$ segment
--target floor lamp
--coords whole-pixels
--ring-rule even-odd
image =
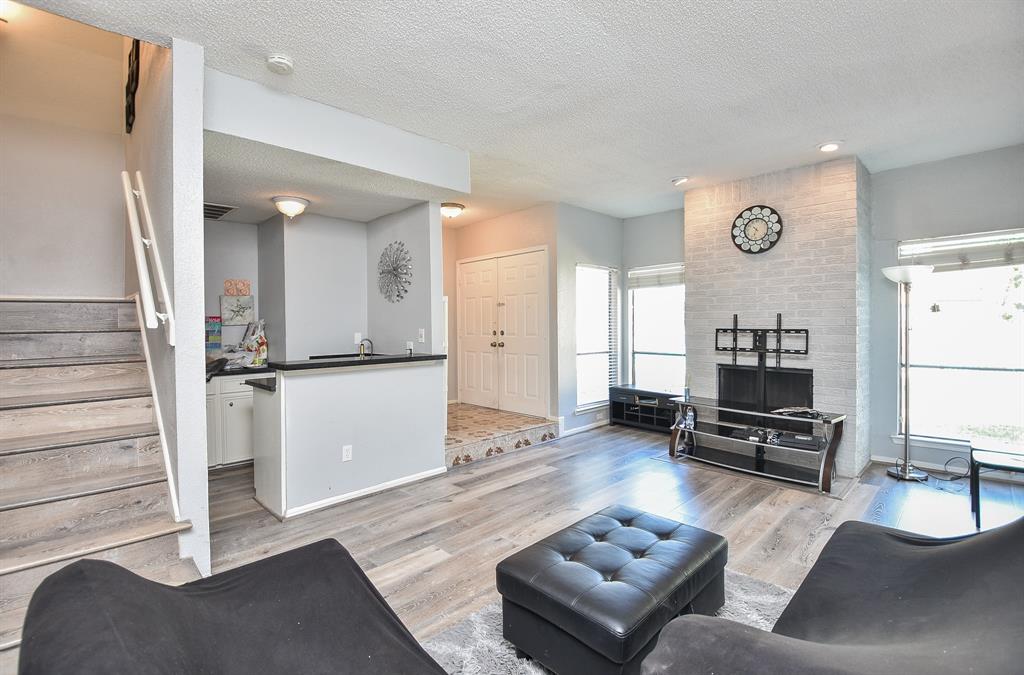
[[[909,353],[910,331],[909,327],[910,309],[910,295],[912,283],[923,278],[933,271],[933,265],[903,265],[883,268],[882,272],[887,279],[898,284],[902,295],[899,312],[900,338],[900,366],[902,370],[901,407],[902,427],[904,444],[902,465],[891,467],[887,470],[888,475],[900,480],[926,481],[929,474],[915,468],[910,462],[910,444],[911,440],[910,423],[910,366]]]

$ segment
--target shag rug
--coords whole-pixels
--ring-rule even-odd
[[[423,647],[451,675],[544,675],[547,671],[531,660],[517,658],[513,646],[504,640],[502,633],[502,616],[500,602],[494,602],[473,614],[457,625],[424,642]],[[716,615],[764,630],[770,630],[792,597],[793,591],[726,569],[726,602]]]

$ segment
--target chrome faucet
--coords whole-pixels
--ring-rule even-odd
[[[364,358],[368,356],[373,356],[374,352],[373,344],[372,340],[367,338],[363,338],[359,344],[359,354],[360,358]],[[369,354],[365,350],[365,343],[369,343]]]

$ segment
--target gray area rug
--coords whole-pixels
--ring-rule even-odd
[[[500,602],[494,602],[471,615],[463,621],[423,643],[424,647],[447,672],[453,675],[542,675],[548,672],[534,662],[516,658],[513,646],[503,639],[501,607]],[[761,629],[770,630],[790,600],[793,591],[726,569],[726,602],[718,616]]]

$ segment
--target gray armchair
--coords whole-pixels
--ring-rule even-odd
[[[685,675],[701,673],[814,675],[973,673],[977,675],[1024,672],[1024,517],[998,529],[962,537],[937,539],[859,522],[845,522],[837,530],[770,633],[720,618],[689,615],[672,620],[662,631],[658,645],[643,662],[643,675]]]

